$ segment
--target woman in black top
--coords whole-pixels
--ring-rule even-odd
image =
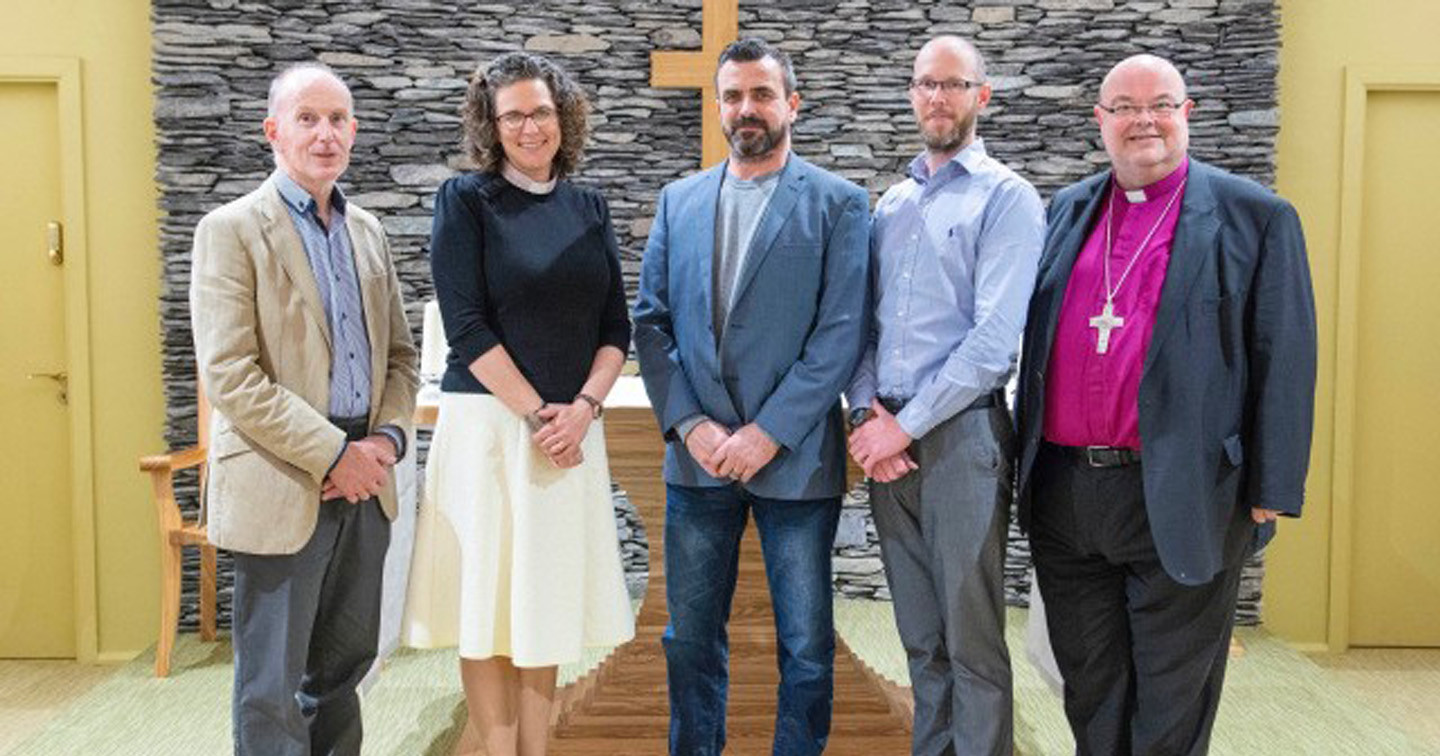
[[[457,536],[452,578],[434,577],[428,590],[441,602],[458,600],[458,618],[452,607],[434,609],[430,618],[409,617],[432,639],[452,638],[457,642],[469,712],[492,756],[544,753],[558,664],[579,661],[583,646],[615,646],[633,636],[633,616],[621,573],[600,409],[623,364],[630,334],[617,248],[606,202],[598,192],[569,183],[587,134],[587,102],[575,79],[542,56],[511,52],[473,75],[463,112],[467,149],[480,171],[448,180],[437,193],[431,245],[432,271],[449,348],[440,412],[427,466],[427,500],[445,515]],[[423,530],[417,542],[416,560],[439,559],[440,549],[425,549]],[[410,597],[412,611],[427,597]],[[447,610],[457,628],[444,628]]]

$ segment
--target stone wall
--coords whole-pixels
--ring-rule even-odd
[[[459,2],[424,0],[153,0],[154,74],[164,281],[161,307],[168,414],[167,439],[174,447],[194,443],[194,369],[186,301],[190,236],[201,214],[257,186],[272,168],[261,130],[268,80],[285,64],[319,58],[334,67],[353,87],[361,131],[344,187],[358,203],[378,213],[388,230],[418,340],[422,304],[433,295],[425,253],[434,190],[463,167],[456,116],[467,78],[476,65],[506,50],[525,49],[551,54],[580,78],[595,105],[594,136],[577,180],[600,187],[610,201],[631,292],[660,186],[698,168],[701,101],[697,91],[649,88],[650,52],[700,48],[701,1]],[[803,101],[794,139],[796,152],[879,193],[898,179],[918,147],[904,89],[915,49],[939,32],[966,35],[987,55],[995,96],[981,129],[989,151],[1027,177],[1045,194],[1099,169],[1105,157],[1089,114],[1098,81],[1111,64],[1132,52],[1151,51],[1174,60],[1186,75],[1197,106],[1192,118],[1192,151],[1200,157],[1268,184],[1273,176],[1279,30],[1274,0],[978,0],[969,3],[928,0],[790,0],[784,3],[740,2],[740,31],[773,41],[794,55]],[[193,485],[182,498],[193,508]]]

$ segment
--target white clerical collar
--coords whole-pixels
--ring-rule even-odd
[[[502,163],[501,174],[509,183],[522,190],[532,194],[543,195],[551,193],[555,188],[557,180],[553,178],[547,181],[537,181],[522,172],[507,160]]]
[[[1124,191],[1124,196],[1130,203],[1135,204],[1143,203],[1147,201],[1147,196],[1144,189],[1134,189]]]

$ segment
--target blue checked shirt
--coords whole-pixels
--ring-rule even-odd
[[[985,394],[1004,385],[1014,366],[1045,235],[1044,207],[1037,192],[1026,180],[987,155],[978,138],[931,175],[923,153],[909,167],[910,178],[888,190],[877,205],[871,232],[872,298],[876,308],[871,340],[846,394],[851,407],[868,407],[875,395],[907,401],[896,420],[911,438],[919,438]]]
[[[346,222],[346,199],[338,187],[334,188],[331,199],[331,222],[328,230],[320,221],[315,200],[282,170],[276,170],[274,179],[302,242],[311,266],[330,328],[332,345],[331,380],[328,413],[331,417],[352,418],[368,416],[372,381],[369,342],[358,278]],[[387,425],[374,429],[392,440],[399,458],[404,457],[406,446],[405,438],[399,428]]]

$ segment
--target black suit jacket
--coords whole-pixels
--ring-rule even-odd
[[[1261,186],[1192,158],[1171,252],[1139,388],[1139,424],[1146,509],[1157,550],[1168,575],[1185,584],[1201,584],[1245,555],[1244,544],[1262,545],[1273,533],[1273,525],[1257,529],[1249,517],[1252,506],[1274,509],[1295,517],[1301,512],[1312,430],[1316,343],[1313,295],[1301,226],[1293,206]],[[1060,309],[1074,261],[1094,223],[1112,174],[1103,172],[1057,192],[1049,207],[1047,239],[1029,312],[1023,350],[1018,418],[1021,445],[1017,488],[1021,526],[1029,530],[1034,464],[1043,435],[1045,381]]]

